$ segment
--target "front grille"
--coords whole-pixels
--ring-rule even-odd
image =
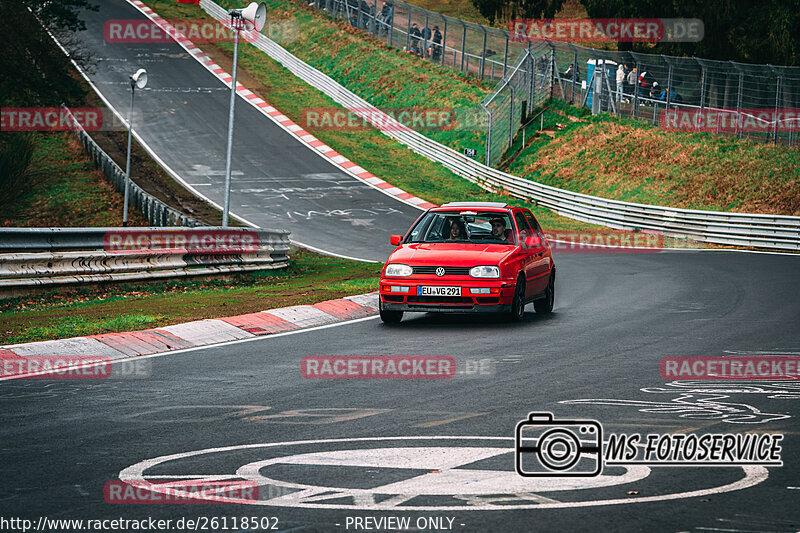
[[[443,267],[445,270],[445,275],[456,275],[465,276],[469,275],[469,271],[471,270],[471,267]],[[413,274],[436,274],[437,266],[413,266]]]
[[[470,305],[474,304],[473,299],[468,297],[449,296],[409,296],[407,300],[408,303],[433,304],[455,304]]]
[[[397,302],[402,303],[404,298],[403,296],[397,295],[383,295],[383,299],[388,302]]]
[[[476,299],[478,304],[499,304],[499,297],[477,297]]]

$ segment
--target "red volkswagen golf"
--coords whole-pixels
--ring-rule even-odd
[[[495,202],[453,202],[429,210],[418,219],[405,236],[393,235],[390,242],[398,247],[389,257],[381,274],[380,287],[380,317],[386,323],[398,323],[406,312],[506,312],[513,321],[520,321],[523,317],[525,304],[533,302],[536,313],[550,313],[554,304],[556,270],[550,248],[536,219],[529,210]]]

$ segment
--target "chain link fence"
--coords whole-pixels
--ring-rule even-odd
[[[661,127],[733,135],[743,138],[793,145],[800,130],[800,67],[781,67],[630,52],[604,51],[551,40],[531,42],[517,38],[502,28],[488,27],[435,13],[399,0],[312,0],[311,5],[333,17],[344,20],[392,46],[422,58],[483,79],[498,81],[498,85],[480,105],[488,119],[487,131],[486,164],[498,163],[523,121],[523,101],[528,109],[551,97],[592,109],[593,113],[607,112],[619,116],[644,120]]]
[[[507,71],[505,76],[485,99],[480,104],[481,108],[486,114],[487,123],[485,165],[494,166],[500,162],[506,150],[512,145],[514,137],[521,126],[527,122],[534,108],[544,103],[552,94],[553,69],[552,52],[549,47],[537,42],[538,46],[533,46],[523,51],[515,62]]]

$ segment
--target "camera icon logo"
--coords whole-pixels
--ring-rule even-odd
[[[515,466],[518,474],[525,477],[592,477],[600,475],[603,467],[602,440],[602,425],[594,420],[555,420],[551,412],[530,412],[527,420],[522,420],[517,424],[515,434]]]

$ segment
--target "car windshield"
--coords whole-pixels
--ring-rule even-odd
[[[423,242],[427,243],[452,242],[483,244],[495,244],[516,245],[515,233],[507,213],[463,211],[439,211],[427,213],[412,229],[406,242]]]

